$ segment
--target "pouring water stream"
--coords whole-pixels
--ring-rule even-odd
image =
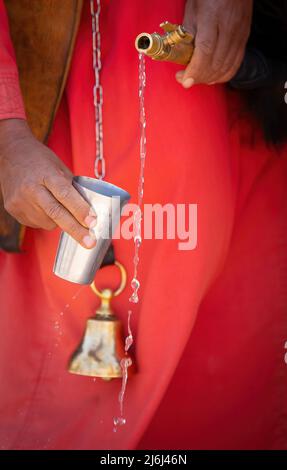
[[[145,101],[146,74],[145,65],[145,57],[143,54],[139,54],[139,94],[140,116],[140,170],[138,186],[138,193],[137,208],[134,213],[133,226],[134,233],[133,240],[134,238],[133,278],[131,282],[132,293],[128,301],[134,304],[139,303],[139,298],[138,291],[140,287],[140,282],[138,278],[139,252],[142,241],[142,223],[144,187],[144,174],[146,155],[146,124]],[[117,426],[123,425],[127,422],[124,416],[124,400],[128,378],[128,368],[132,363],[131,358],[127,357],[122,359],[121,363],[122,373],[122,383],[121,390],[119,395],[120,415],[119,417],[114,418],[114,432],[117,432]],[[125,341],[125,353],[127,354],[129,349],[133,343],[133,338],[131,328],[131,322],[132,310],[128,310],[128,335]]]

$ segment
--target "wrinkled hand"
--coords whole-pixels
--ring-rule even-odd
[[[253,0],[187,0],[185,10],[183,25],[192,33],[196,35],[195,40],[195,48],[193,56],[185,71],[181,71],[176,74],[176,78],[186,89],[197,83],[201,83],[210,84],[227,82],[234,76],[239,68],[243,58],[247,41],[250,33],[252,14]]]
[[[94,239],[89,235],[89,227],[96,225],[96,217],[91,212],[89,205],[72,185],[72,174],[68,169],[50,149],[35,139],[25,121],[17,119],[0,121],[0,184],[3,196],[5,209],[22,224],[31,227],[50,230],[58,226],[69,234],[86,248],[91,248],[95,243]]]

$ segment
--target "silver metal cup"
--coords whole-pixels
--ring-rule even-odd
[[[95,247],[91,249],[87,249],[82,246],[66,233],[62,232],[57,251],[53,272],[59,277],[74,283],[83,284],[90,284],[94,281],[95,274],[101,265],[112,239],[112,237],[119,222],[122,208],[129,201],[130,197],[129,193],[114,185],[100,180],[88,177],[77,176],[73,178],[73,185],[90,205],[97,216],[97,223],[95,228],[91,229],[97,241]]]

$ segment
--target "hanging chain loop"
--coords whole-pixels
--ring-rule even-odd
[[[94,170],[96,177],[102,180],[105,176],[105,161],[103,151],[103,118],[102,114],[103,102],[103,91],[100,79],[100,74],[102,66],[101,61],[101,43],[100,26],[99,22],[101,9],[100,0],[90,0],[90,5],[92,21],[92,36],[93,58],[93,68],[95,76],[95,82],[93,91],[95,114],[95,125],[96,147],[96,154]]]

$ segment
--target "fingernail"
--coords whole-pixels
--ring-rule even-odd
[[[87,226],[87,227],[91,228],[95,226],[97,224],[97,220],[95,216],[88,215],[84,220],[84,221]]]
[[[179,72],[177,72],[175,76],[176,80],[180,83],[182,83],[182,81],[183,73]]]
[[[182,83],[183,87],[186,88],[191,88],[189,87],[193,86],[194,82],[194,79],[192,78],[189,78],[185,79]]]
[[[84,245],[88,248],[90,248],[95,245],[95,240],[94,240],[89,236],[88,235],[83,237],[83,241]]]

